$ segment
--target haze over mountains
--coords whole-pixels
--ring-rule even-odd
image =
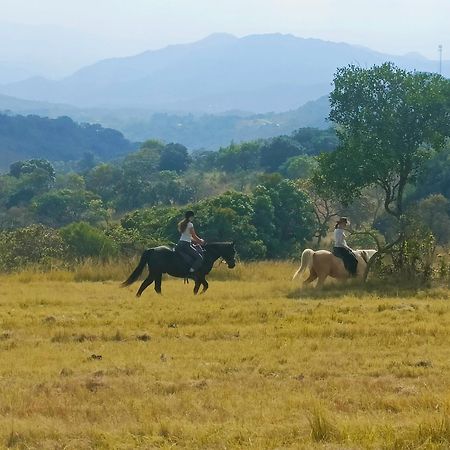
[[[190,44],[170,46],[156,51],[148,51],[132,57],[107,59],[83,68],[72,75],[57,81],[37,77],[0,86],[0,93],[28,100],[67,104],[83,108],[137,108],[157,112],[196,113],[220,113],[231,110],[259,113],[271,111],[280,112],[297,108],[308,101],[314,100],[330,92],[333,74],[337,68],[352,63],[364,67],[390,61],[406,69],[433,72],[437,71],[438,63],[413,53],[402,56],[387,55],[363,47],[279,34],[252,35],[241,38],[226,34],[214,34],[204,39]],[[444,75],[449,76],[450,72],[448,61],[443,63]]]
[[[130,48],[137,48],[122,39],[113,40],[94,36],[76,29],[53,25],[36,25],[12,23],[2,21],[0,17],[0,73],[0,85],[19,81],[36,76],[46,77],[52,79],[57,79],[68,76],[81,67],[91,64],[108,57],[130,54]]]
[[[213,150],[230,143],[287,134],[301,127],[326,128],[329,105],[326,97],[332,88],[332,77],[338,67],[353,64],[365,67],[391,60],[405,69],[435,72],[439,64],[414,53],[402,56],[387,55],[363,47],[279,34],[251,35],[240,39],[228,34],[214,34],[204,39],[190,44],[176,45],[128,57],[106,59],[78,70],[70,76],[56,80],[40,77],[34,77],[12,83],[1,83],[8,73],[0,67],[0,111],[9,114],[32,114],[53,118],[68,116],[79,122],[96,123],[121,131],[129,140],[135,142],[155,138],[170,142],[180,142],[192,149],[204,148]],[[17,67],[17,73],[8,72],[10,76],[26,77],[29,68]],[[450,61],[443,61],[443,74],[450,77]],[[44,62],[53,52],[49,48],[38,57]],[[55,46],[54,58],[60,57],[63,46]]]
[[[308,102],[300,107],[290,111],[279,113],[253,114],[245,114],[237,112],[229,112],[225,114],[184,114],[150,113],[145,110],[118,109],[114,110],[95,108],[82,109],[67,105],[23,100],[6,96],[0,94],[0,118],[2,110],[8,115],[18,114],[25,115],[29,114],[53,118],[68,116],[77,122],[98,123],[106,127],[119,130],[131,141],[144,141],[150,137],[155,138],[168,142],[180,142],[192,149],[206,149],[215,150],[222,146],[228,145],[231,141],[238,142],[287,134],[300,127],[326,128],[330,125],[326,120],[329,109],[328,98],[324,96],[314,101]]]

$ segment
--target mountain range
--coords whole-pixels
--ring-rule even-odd
[[[68,104],[81,108],[135,108],[153,112],[190,113],[221,113],[231,110],[238,110],[250,113],[280,112],[293,109],[329,93],[333,76],[337,68],[350,64],[366,67],[390,60],[404,69],[432,72],[438,70],[438,63],[415,53],[399,56],[383,54],[364,47],[280,34],[252,35],[240,38],[227,34],[214,34],[204,39],[190,44],[175,45],[154,51],[148,51],[131,57],[107,59],[85,67],[69,76],[58,80],[36,77],[0,86],[0,93],[28,100]],[[446,60],[443,65],[445,76],[450,76],[450,64]]]

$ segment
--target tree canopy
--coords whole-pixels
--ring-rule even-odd
[[[0,170],[5,168],[14,161],[32,158],[38,158],[53,161],[59,161],[80,160],[84,153],[90,153],[102,160],[108,160],[136,149],[137,145],[130,142],[118,131],[103,127],[97,124],[78,124],[68,117],[61,117],[54,119],[32,115],[25,116],[0,114]]]
[[[319,169],[316,174],[317,183],[331,191],[343,201],[349,203],[360,195],[365,187],[376,185],[383,190],[385,198],[385,208],[387,212],[399,218],[404,212],[403,204],[405,189],[408,183],[414,183],[433,154],[443,148],[446,136],[450,136],[450,81],[438,75],[407,72],[387,63],[370,69],[363,69],[355,66],[339,69],[334,80],[335,87],[330,97],[331,101],[330,119],[335,123],[340,142],[338,149],[334,152],[322,154],[319,158]]]

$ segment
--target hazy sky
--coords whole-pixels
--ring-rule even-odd
[[[109,39],[118,54],[131,53],[158,48],[169,44],[187,42],[199,39],[213,32],[227,32],[240,36],[255,33],[279,32],[290,33],[302,37],[314,37],[336,41],[342,41],[367,46],[377,50],[396,54],[416,51],[437,60],[437,45],[443,43],[445,59],[450,59],[450,0],[245,0],[0,0],[0,20],[14,23],[55,25],[73,28],[91,35]]]

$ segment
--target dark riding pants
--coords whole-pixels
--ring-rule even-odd
[[[352,276],[356,276],[358,260],[357,259],[353,252],[343,247],[334,247],[332,253],[337,257],[343,260],[344,265],[347,270]]]
[[[203,262],[203,257],[192,245],[192,244],[186,241],[179,241],[176,246],[175,250],[181,254],[188,256],[192,269],[197,270],[200,268]]]

